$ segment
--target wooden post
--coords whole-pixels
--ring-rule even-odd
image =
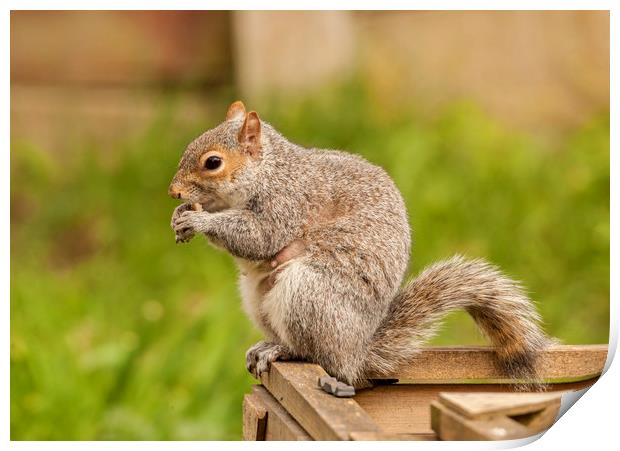
[[[288,95],[298,95],[312,88],[341,79],[350,74],[354,60],[354,45],[355,37],[352,13],[348,11],[237,11],[233,13],[234,45],[234,64],[237,82],[245,100],[253,101],[267,94],[284,92]]]
[[[267,412],[263,404],[260,399],[258,399],[255,393],[254,393],[244,395],[243,406],[243,439],[247,441],[260,441],[265,440],[265,433],[267,418]]]

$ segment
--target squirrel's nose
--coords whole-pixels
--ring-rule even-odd
[[[178,199],[181,199],[182,194],[181,190],[177,185],[173,184],[172,184],[169,186],[168,193],[172,198]]]

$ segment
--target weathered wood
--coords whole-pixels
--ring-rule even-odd
[[[242,430],[243,436],[243,440],[250,441],[258,441],[265,440],[265,433],[267,418],[267,412],[264,405],[255,393],[253,393],[244,395],[243,406],[243,425]]]
[[[312,364],[293,362],[274,362],[269,372],[262,374],[261,379],[263,384],[275,398],[312,438],[316,440],[349,440],[351,431],[362,432],[380,432],[379,428],[372,419],[358,404],[353,398],[337,398],[324,392],[318,385],[318,378],[327,374],[320,366]]]
[[[358,441],[433,441],[438,440],[436,433],[418,434],[409,434],[405,433],[401,434],[378,432],[351,432],[350,436],[351,440]]]
[[[511,417],[527,427],[537,430],[543,431],[551,427],[557,419],[559,414],[560,404],[560,403],[547,406],[547,407],[534,415],[525,414],[518,417],[516,416]]]
[[[430,402],[437,400],[440,392],[452,392],[456,393],[473,392],[514,392],[514,388],[506,384],[396,384],[359,390],[354,399],[385,433],[432,433],[430,413]],[[573,391],[585,388],[593,384],[597,380],[593,379],[573,383],[553,384],[548,386],[548,391]]]
[[[499,440],[523,438],[537,434],[549,428],[554,422],[559,411],[561,394],[545,393],[440,393],[437,401],[431,402],[431,426],[441,440]]]
[[[256,399],[260,401],[267,412],[267,421],[265,433],[265,440],[270,441],[298,441],[313,440],[310,436],[263,386],[256,385],[252,387],[252,391]]]
[[[398,379],[401,383],[394,385],[381,385],[366,389],[360,389],[354,399],[339,399],[325,393],[318,387],[318,378],[327,375],[319,365],[297,362],[274,362],[269,373],[263,373],[262,382],[276,401],[311,438],[318,440],[340,440],[401,439],[432,439],[434,433],[431,427],[431,403],[439,398],[439,392],[461,393],[466,392],[514,392],[513,384],[520,382],[508,378],[496,367],[493,349],[486,347],[451,347],[447,348],[425,348],[412,364],[398,373],[381,379]],[[586,345],[582,346],[556,346],[542,353],[540,364],[543,379],[548,383],[548,391],[571,391],[583,389],[593,384],[602,370],[607,356],[607,345]],[[500,434],[520,434],[524,427],[528,430],[547,427],[554,421],[558,406],[542,406],[535,415],[517,409],[497,422],[495,432]],[[481,438],[489,432],[484,424],[467,424],[468,435]],[[452,413],[468,420],[483,421],[479,418],[468,418],[463,412],[456,412],[441,404]],[[448,423],[455,419],[446,415]]]
[[[518,382],[502,373],[496,363],[493,347],[468,347],[454,346],[452,347],[432,347],[424,348],[409,365],[399,370],[396,374],[370,376],[377,379],[396,378],[400,380],[415,383],[513,383]],[[586,380],[596,377],[602,372],[607,356],[607,345],[559,345],[550,348],[542,353],[539,361],[541,376],[547,383],[559,383]]]
[[[432,409],[433,427],[441,440],[502,440],[506,439],[527,437],[532,435],[526,427],[517,422],[506,417],[501,417],[490,420],[472,420],[463,418],[437,402],[432,402]]]
[[[480,393],[443,393],[439,393],[438,402],[455,412],[468,418],[473,418],[482,419],[500,414],[510,416],[517,415],[521,415],[535,411],[540,411],[553,404],[559,406],[561,398],[561,393],[486,393],[481,395]]]

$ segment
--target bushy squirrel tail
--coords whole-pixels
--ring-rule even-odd
[[[537,361],[538,353],[553,342],[540,329],[540,318],[533,304],[524,292],[519,283],[507,277],[496,267],[481,260],[468,260],[456,255],[451,259],[433,264],[402,288],[390,305],[389,313],[374,335],[368,359],[364,369],[366,374],[394,375],[401,365],[411,362],[424,343],[436,333],[440,321],[445,314],[458,309],[465,309],[473,318],[479,327],[495,346],[498,365],[506,375],[525,382],[520,387],[524,389],[545,389],[538,376]]]

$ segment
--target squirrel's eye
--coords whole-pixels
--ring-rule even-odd
[[[221,157],[212,155],[205,160],[204,167],[205,169],[210,170],[214,170],[220,167],[222,163],[222,161]]]

